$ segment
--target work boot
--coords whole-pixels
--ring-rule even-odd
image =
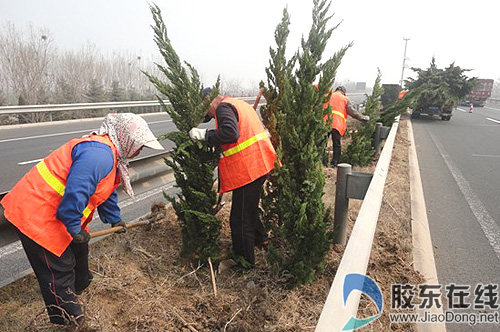
[[[87,289],[93,280],[93,275],[89,270],[88,272],[88,277],[81,281],[75,281],[75,294],[77,295],[81,295],[85,289]]]

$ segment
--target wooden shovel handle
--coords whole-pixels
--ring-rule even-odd
[[[93,238],[105,235],[114,233],[123,229],[122,225],[117,227],[114,227],[90,233],[91,238]],[[126,224],[126,229],[128,229],[139,226],[151,224],[151,221],[147,218],[145,219],[141,218],[137,221]]]
[[[260,88],[260,89],[254,104],[253,106],[254,110],[257,110],[258,105],[262,95],[264,88]]]

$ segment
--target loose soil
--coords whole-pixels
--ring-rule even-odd
[[[342,256],[343,248],[336,246],[328,256],[324,270],[313,284],[304,285],[291,290],[284,288],[279,275],[273,274],[262,250],[257,250],[255,269],[243,272],[231,269],[216,271],[217,297],[214,292],[209,268],[194,265],[180,258],[181,237],[175,213],[163,203],[158,201],[153,207],[153,214],[159,219],[151,229],[132,229],[122,235],[113,235],[91,246],[90,268],[95,278],[88,290],[80,297],[87,319],[87,326],[77,331],[102,331],[106,332],[123,331],[250,331],[313,331]],[[368,275],[377,281],[383,292],[386,305],[383,315],[360,331],[414,331],[413,325],[389,324],[387,303],[390,299],[391,284],[398,283],[419,284],[423,279],[412,269],[410,221],[410,206],[408,164],[408,143],[406,129],[406,120],[402,120],[396,140],[368,270]],[[67,331],[71,329],[56,328],[48,322],[36,279],[31,274],[0,290],[0,332],[27,331]],[[229,225],[229,203],[218,213],[222,222],[221,243],[226,252],[231,246]],[[336,169],[325,168],[326,185],[324,200],[329,205],[333,205]],[[359,316],[365,318],[377,312],[372,302],[362,297]],[[357,216],[361,201],[351,201],[349,215],[349,233]],[[374,171],[372,167],[356,170],[365,171]]]

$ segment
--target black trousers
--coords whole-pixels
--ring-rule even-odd
[[[339,131],[335,129],[333,129],[327,134],[332,137],[333,156],[332,161],[332,165],[335,166],[339,163],[341,155],[341,136]]]
[[[92,275],[88,269],[88,243],[79,244],[72,242],[68,248],[58,257],[33,241],[17,229],[18,234],[29,261],[35,273],[48,313],[51,322],[55,324],[66,324],[75,319],[79,320],[83,315],[82,310],[76,295],[80,293],[89,286],[92,279]]]
[[[263,185],[267,177],[267,174],[242,187],[233,190],[230,217],[231,234],[233,246],[233,250],[236,255],[243,256],[250,264],[255,264],[255,257],[254,252],[255,244],[263,242],[267,237],[265,229],[259,218],[259,203]]]

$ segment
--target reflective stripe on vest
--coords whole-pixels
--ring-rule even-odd
[[[62,196],[64,196],[65,189],[65,185],[58,180],[50,171],[43,160],[36,165],[36,168],[44,180],[51,188]],[[90,215],[91,211],[89,207],[88,206],[84,209],[83,214],[86,218]]]
[[[256,135],[237,145],[227,150],[223,151],[223,155],[224,157],[228,157],[247,148],[253,144],[254,144],[259,141],[268,137],[270,136],[267,132],[263,132],[261,133]]]
[[[343,113],[338,111],[332,110],[332,114],[338,115],[339,116],[343,118],[344,119],[346,119],[346,115]]]

